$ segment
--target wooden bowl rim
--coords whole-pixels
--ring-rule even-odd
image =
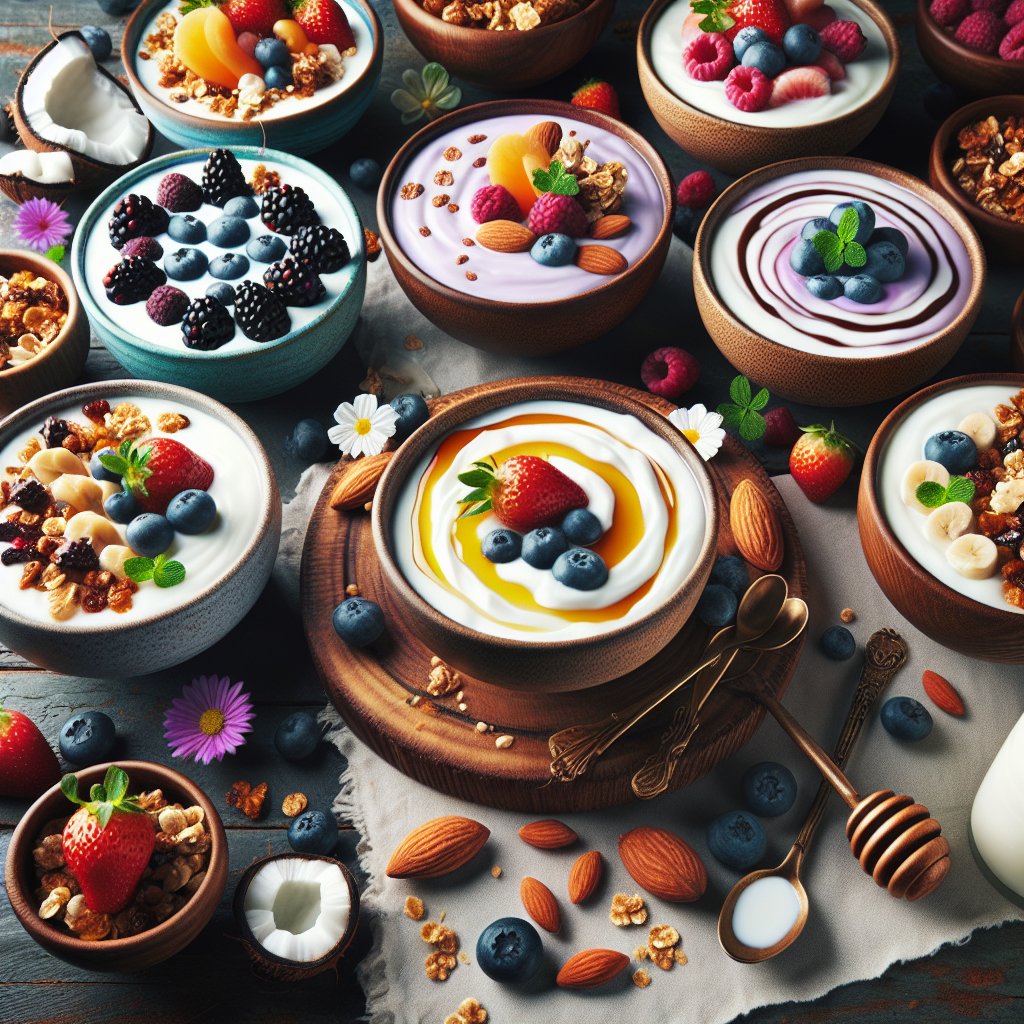
[[[938,592],[933,595],[943,601],[958,606],[970,614],[997,620],[1000,626],[1019,628],[1024,620],[1019,614],[980,602],[955,590],[936,577],[911,554],[896,536],[883,512],[877,489],[877,472],[882,453],[892,434],[901,421],[923,403],[942,393],[978,385],[995,385],[1007,383],[1011,389],[1024,389],[1024,373],[1001,373],[989,372],[963,375],[934,383],[912,394],[888,414],[874,434],[866,452],[862,472],[863,495],[872,516],[874,524],[886,546],[895,550],[902,560],[914,568],[922,586]]]
[[[758,344],[779,349],[788,357],[814,361],[839,373],[853,365],[868,362],[883,368],[941,342],[959,329],[964,320],[975,311],[982,300],[986,275],[986,260],[983,246],[975,229],[959,208],[916,176],[887,165],[852,156],[827,157],[801,157],[768,165],[750,172],[727,187],[713,203],[700,225],[694,247],[693,271],[695,279],[706,289],[721,316],[727,321],[732,329],[756,338]],[[967,250],[972,269],[972,287],[962,309],[940,332],[911,347],[894,352],[865,358],[852,355],[844,357],[792,349],[762,334],[738,318],[718,294],[708,263],[712,233],[733,203],[764,182],[796,172],[817,169],[851,170],[871,174],[906,188],[924,199],[956,229]]]
[[[184,796],[204,810],[204,822],[211,822],[208,830],[213,838],[210,860],[204,879],[187,904],[165,921],[137,935],[97,942],[82,940],[39,918],[36,912],[36,901],[25,893],[22,878],[24,855],[30,856],[39,826],[51,818],[43,816],[43,805],[62,795],[58,782],[33,802],[18,822],[9,846],[5,871],[5,882],[12,909],[27,932],[42,945],[51,945],[81,957],[107,950],[128,954],[156,945],[177,930],[189,910],[216,885],[218,876],[227,874],[229,851],[223,823],[214,803],[196,783],[173,768],[149,761],[125,760],[94,765],[74,772],[81,782],[100,782],[107,768],[113,763],[125,770],[131,780],[134,774],[143,773],[154,778],[165,792],[178,797],[184,803]],[[210,918],[219,904],[219,895]]]
[[[1004,61],[998,55],[994,56],[982,53],[965,46],[957,41],[952,34],[946,32],[930,15],[928,0],[917,0],[915,29],[919,33],[926,33],[943,51],[943,57],[947,60],[973,64],[985,72],[997,74],[1001,77],[1012,69],[1013,62]],[[1024,89],[1024,63],[1019,68],[1021,85]]]
[[[550,375],[493,381],[460,390],[449,395],[459,400],[431,417],[402,444],[388,464],[378,486],[372,509],[372,537],[386,582],[436,628],[453,634],[461,639],[501,650],[540,655],[553,654],[616,642],[656,623],[659,617],[716,558],[719,520],[716,487],[704,461],[687,439],[663,415],[635,396],[603,391],[603,381],[592,378]],[[568,401],[630,414],[669,443],[692,473],[705,510],[705,530],[698,555],[682,583],[657,606],[640,618],[586,638],[534,642],[493,636],[463,624],[438,611],[417,592],[396,562],[389,543],[394,502],[411,469],[448,434],[487,409],[476,408],[497,394],[507,397],[508,405],[534,400]]]
[[[454,111],[427,124],[402,145],[386,167],[378,193],[376,210],[379,230],[387,256],[420,286],[451,303],[463,304],[489,313],[514,315],[520,310],[557,312],[560,317],[582,306],[589,306],[596,297],[621,288],[626,282],[640,274],[662,249],[671,233],[673,202],[672,179],[660,155],[651,143],[624,122],[599,112],[559,101],[540,99],[500,99],[481,102]],[[648,165],[662,192],[664,206],[661,227],[646,252],[623,272],[583,292],[544,302],[517,302],[477,297],[442,284],[417,266],[398,244],[390,225],[390,197],[393,187],[411,156],[428,142],[449,129],[488,117],[496,117],[504,114],[534,114],[568,118],[598,127],[624,140]]]

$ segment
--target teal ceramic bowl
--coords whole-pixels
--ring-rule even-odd
[[[293,329],[277,340],[260,343],[248,340],[237,329],[233,339],[217,349],[207,351],[185,348],[178,326],[159,327],[148,318],[143,302],[118,307],[105,297],[102,281],[104,274],[119,261],[119,252],[109,244],[107,224],[113,207],[123,196],[136,191],[155,197],[157,181],[169,171],[180,171],[198,181],[209,149],[178,152],[154,159],[130,172],[106,189],[87,210],[75,233],[71,257],[72,276],[94,332],[123,367],[135,377],[182,385],[225,402],[246,402],[278,394],[307,380],[326,365],[346,343],[358,320],[366,288],[366,258],[362,224],[353,203],[330,175],[304,160],[282,152],[240,146],[231,148],[247,174],[257,162],[280,171],[283,180],[305,188],[324,218],[324,224],[339,228],[350,246],[351,258],[339,271],[322,277],[328,294],[323,302],[307,309],[289,307]],[[196,281],[168,281],[193,299],[202,296],[213,278],[205,276]],[[194,216],[209,220],[222,211],[204,204]],[[251,234],[268,233],[258,217],[249,222]],[[265,267],[254,262],[247,278],[259,280]],[[158,239],[166,251],[179,245],[162,234]],[[201,243],[211,259],[223,250]],[[244,253],[244,244],[234,250]]]
[[[170,99],[170,90],[158,86],[159,71],[155,61],[142,59],[145,38],[153,32],[158,15],[166,11],[177,15],[178,0],[144,0],[132,15],[125,29],[121,50],[129,84],[138,105],[160,133],[182,148],[204,147],[209,148],[267,145],[301,156],[321,151],[348,133],[364,115],[376,91],[383,65],[383,31],[378,17],[369,0],[339,0],[346,13],[356,39],[357,55],[347,59],[342,79],[309,100],[284,100],[249,122],[216,114],[194,101],[179,104]]]

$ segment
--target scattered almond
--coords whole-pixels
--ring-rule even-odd
[[[347,464],[333,490],[329,502],[331,507],[340,511],[348,511],[360,508],[373,497],[381,477],[394,454],[393,452],[382,452],[376,455],[363,457]]]
[[[924,670],[922,678],[923,688],[930,700],[941,710],[954,717],[964,717],[966,709],[963,700],[955,688],[945,678],[930,670]]]
[[[599,218],[592,223],[590,233],[592,238],[601,240],[615,238],[625,233],[631,226],[631,221],[629,217],[621,214],[611,214]]]
[[[597,275],[617,275],[627,269],[628,263],[624,256],[614,248],[598,245],[582,245],[577,250],[575,262],[580,269]]]
[[[707,885],[707,873],[697,853],[680,837],[666,830],[653,827],[638,827],[619,837],[619,853],[624,865],[637,884],[651,894],[671,902],[691,902],[703,895]]]
[[[527,252],[536,240],[536,235],[527,227],[514,221],[498,219],[481,224],[475,235],[476,242],[490,250],[505,253]]]
[[[606,949],[588,949],[576,954],[563,964],[556,977],[556,985],[565,988],[583,989],[600,986],[610,981],[629,965],[630,959],[626,954]]]
[[[519,829],[519,837],[529,845],[541,849],[557,849],[571,845],[577,841],[578,837],[574,830],[562,822],[556,819],[545,819],[526,824]]]
[[[536,140],[545,150],[549,156],[555,154],[560,146],[563,133],[561,126],[557,123],[552,121],[544,121],[533,125],[525,134],[528,139]]]
[[[568,895],[571,903],[575,905],[582,903],[591,896],[597,887],[603,875],[604,866],[602,857],[599,851],[593,850],[581,855],[572,866],[568,880]]]
[[[522,879],[520,886],[520,898],[527,913],[540,927],[553,934],[559,932],[561,921],[560,911],[556,898],[548,887],[537,879],[527,876]]]
[[[776,512],[761,489],[750,478],[745,478],[735,487],[730,504],[730,525],[736,545],[746,560],[757,568],[767,572],[775,572],[782,565],[784,544],[781,526]]]
[[[386,868],[387,877],[398,878],[418,877],[425,878],[440,877],[456,870],[466,864],[482,849],[490,834],[490,830],[475,820],[459,816],[444,816],[426,822],[408,834],[393,852]]]

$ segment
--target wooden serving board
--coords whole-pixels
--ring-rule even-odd
[[[355,734],[388,762],[425,785],[476,803],[531,813],[582,811],[614,806],[634,800],[629,780],[655,746],[675,707],[671,702],[590,766],[588,773],[569,784],[556,781],[550,776],[549,734],[570,725],[596,721],[670,680],[699,654],[711,633],[694,618],[662,652],[629,675],[588,690],[547,694],[513,691],[464,675],[464,713],[458,710],[455,695],[433,699],[426,691],[432,654],[389,606],[371,536],[369,513],[333,511],[327,500],[348,463],[340,463],[327,482],[312,515],[306,535],[301,572],[301,599],[304,627],[312,656],[329,698]],[[708,464],[716,486],[720,510],[719,553],[737,554],[729,526],[729,496],[741,479],[752,478],[763,488],[779,515],[785,538],[784,574],[793,597],[806,595],[806,569],[798,536],[782,498],[756,459],[742,444],[728,435],[722,449]],[[700,730],[675,776],[676,788],[691,783],[747,743],[761,722],[762,708],[723,689],[712,699]],[[371,649],[351,649],[335,635],[331,613],[354,582],[363,596],[379,602],[388,621],[388,634]],[[797,665],[802,641],[782,651],[764,654],[754,670],[766,691],[780,697]],[[606,386],[666,414],[675,407],[663,400],[619,385]],[[441,397],[431,404],[434,413],[479,389],[475,388]],[[500,733],[515,737],[511,747],[499,750],[493,741]],[[481,720],[495,729],[481,735],[475,728]]]

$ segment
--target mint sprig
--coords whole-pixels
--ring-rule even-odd
[[[548,170],[536,169],[533,173],[533,185],[542,192],[568,196],[576,196],[580,191],[578,181],[575,176],[566,172],[564,165],[559,161],[555,160],[550,163]]]
[[[186,573],[184,565],[178,561],[168,559],[167,554],[159,554],[155,559],[143,556],[136,556],[125,560],[123,568],[125,575],[134,582],[139,583],[151,580],[159,587],[168,588],[179,584],[185,579]]]
[[[697,26],[703,31],[709,33],[717,33],[724,32],[732,28],[736,23],[736,19],[729,13],[729,9],[733,4],[734,0],[691,0],[690,8],[694,13],[706,15]]]
[[[852,268],[865,266],[867,258],[865,248],[854,240],[859,228],[859,215],[854,207],[846,207],[834,232],[824,229],[817,232],[812,239],[812,243],[822,257],[827,272],[834,273],[845,264]]]
[[[915,491],[916,498],[924,507],[934,509],[948,503],[961,503],[970,504],[974,497],[976,489],[974,483],[962,476],[952,476],[946,486],[934,481],[926,481],[919,484]]]
[[[729,391],[732,402],[719,405],[716,411],[721,415],[726,426],[737,431],[744,441],[754,441],[760,439],[765,433],[767,425],[761,412],[767,405],[770,398],[768,390],[764,388],[754,394],[749,380],[741,374],[732,380]]]
[[[135,798],[127,796],[129,778],[126,772],[116,765],[111,765],[107,770],[102,784],[95,784],[91,787],[88,800],[84,800],[79,796],[77,777],[72,773],[64,774],[60,784],[61,792],[71,802],[83,807],[98,820],[101,828],[105,828],[115,811],[134,813],[143,813]]]

